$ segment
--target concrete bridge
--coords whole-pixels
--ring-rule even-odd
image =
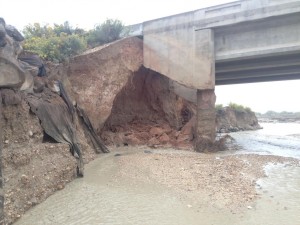
[[[283,80],[300,79],[300,0],[242,0],[184,13],[153,20],[131,26],[131,35],[143,35],[144,47],[144,66],[162,74],[173,80],[175,92],[191,101],[197,101],[198,107],[197,132],[199,137],[213,141],[215,137],[214,108],[215,100],[214,89],[216,85]]]

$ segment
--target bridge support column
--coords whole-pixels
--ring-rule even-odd
[[[195,150],[200,152],[205,151],[209,151],[213,147],[215,140],[216,133],[215,126],[215,105],[216,97],[214,92],[215,84],[215,65],[214,42],[214,34],[213,30],[209,29],[205,29],[203,30],[196,30],[194,35],[195,35],[194,45],[195,51],[195,58],[197,59],[195,63],[195,71],[198,75],[198,79],[201,80],[201,85],[198,86],[197,95],[197,113],[196,130]]]
[[[213,89],[201,90],[197,89],[197,113],[196,118],[197,116],[196,125],[196,131],[195,150],[199,152],[208,151],[213,147],[215,141],[216,133],[216,120],[215,105],[216,97]]]
[[[2,108],[1,95],[1,91],[0,94],[0,224],[4,224],[4,197],[3,184],[4,180],[2,176],[2,143],[3,143],[2,136],[3,136],[2,129],[3,131],[2,125],[3,127],[2,120]]]

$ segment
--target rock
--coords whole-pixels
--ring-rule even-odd
[[[16,29],[9,25],[5,25],[5,21],[1,17],[0,26],[0,75],[1,73],[0,80],[0,87],[13,88],[20,88],[26,79],[25,76],[25,71],[21,68],[17,59],[18,56],[22,50],[22,48],[18,40],[21,40],[20,34]]]
[[[1,16],[0,18],[0,24],[4,26],[6,25],[5,21]]]
[[[29,181],[29,179],[27,175],[23,174],[22,176],[21,174],[21,182],[23,185],[27,185]]]
[[[33,137],[33,133],[30,129],[28,133],[30,137]]]
[[[177,138],[177,142],[189,142],[191,139],[191,135],[185,135],[179,134]]]
[[[9,140],[5,140],[4,143],[7,144],[9,143]]]
[[[124,138],[124,142],[128,144],[128,145],[132,145],[133,146],[138,145],[140,144],[140,140],[136,137],[133,135],[128,135],[130,136],[125,136]]]
[[[24,38],[20,32],[13,26],[9,25],[6,25],[5,27],[7,34],[11,37],[16,41],[20,42],[24,40]]]
[[[45,86],[45,82],[42,78],[38,77],[34,77],[34,84],[33,91],[36,93],[40,93],[44,90]]]
[[[21,99],[22,100],[20,95],[14,91],[10,89],[2,89],[1,91],[1,95],[3,104],[7,106],[12,105],[19,105],[21,103]]]
[[[169,142],[170,140],[169,136],[165,133],[163,134],[159,137],[159,139],[160,143],[165,144]]]
[[[63,184],[59,184],[57,187],[58,190],[62,190],[64,187],[64,185]]]
[[[160,141],[156,138],[154,137],[150,139],[148,143],[149,146],[153,147],[160,144]]]
[[[152,136],[156,136],[157,137],[163,134],[164,132],[164,130],[162,128],[158,127],[152,127],[149,132]]]
[[[4,47],[7,43],[7,41],[5,39],[6,34],[5,27],[4,25],[0,23],[0,47]]]

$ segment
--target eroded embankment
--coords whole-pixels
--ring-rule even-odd
[[[193,115],[191,104],[178,96],[169,88],[169,80],[168,78],[142,67],[134,76],[129,79],[126,85],[118,94],[115,99],[111,113],[102,130],[101,135],[107,144],[115,144],[120,146],[127,145],[146,145],[153,146],[160,145],[177,147],[191,147],[192,133],[192,127],[190,121]]]
[[[99,133],[108,145],[115,145],[119,146],[128,145],[145,145],[153,147],[159,146],[190,149],[193,147],[196,107],[195,103],[187,101],[175,93],[170,79],[162,75],[141,67],[128,81],[121,91],[116,95],[111,112],[103,128]],[[258,122],[253,112],[244,110],[236,110],[229,107],[227,107],[217,110],[216,120],[217,130],[221,132],[226,132],[244,130],[251,130],[259,128]]]
[[[62,189],[65,185],[76,177],[77,161],[75,157],[71,154],[69,144],[57,142],[45,132],[38,117],[32,111],[27,101],[27,94],[7,89],[0,89],[1,118],[0,123],[2,134],[3,143],[2,156],[2,166],[4,181],[4,194],[5,200],[4,204],[5,220],[5,224],[10,224],[22,215],[26,211],[33,206],[43,201],[56,191]],[[87,139],[77,120],[77,136],[80,141],[81,152],[84,162],[86,163],[95,158],[95,152],[89,144]],[[51,121],[51,117],[46,119]],[[54,108],[59,105],[53,105]],[[57,130],[58,134],[61,131]]]

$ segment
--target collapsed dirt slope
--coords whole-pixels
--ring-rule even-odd
[[[191,125],[187,128],[183,129],[184,125],[190,120],[193,114],[190,103],[176,95],[170,88],[169,79],[159,74],[142,67],[127,83],[126,85],[116,97],[110,117],[106,121],[105,126],[100,133],[107,144],[128,145],[142,145],[147,144],[153,146],[161,144],[178,147],[185,144],[185,147],[191,147],[189,141],[192,137],[188,136],[193,132],[185,132],[186,129],[191,129]]]
[[[175,93],[170,79],[162,75],[142,67],[139,71],[134,74],[128,81],[125,87],[119,92],[114,101],[111,113],[99,134],[108,145],[115,145],[119,146],[126,145],[147,145],[153,147],[160,146],[190,149],[193,147],[195,118],[196,112],[196,105],[182,98]],[[226,107],[221,109],[217,110],[216,126],[216,130],[223,133],[244,130],[252,130],[260,128],[254,113],[250,111],[242,110],[238,111],[229,107]]]

